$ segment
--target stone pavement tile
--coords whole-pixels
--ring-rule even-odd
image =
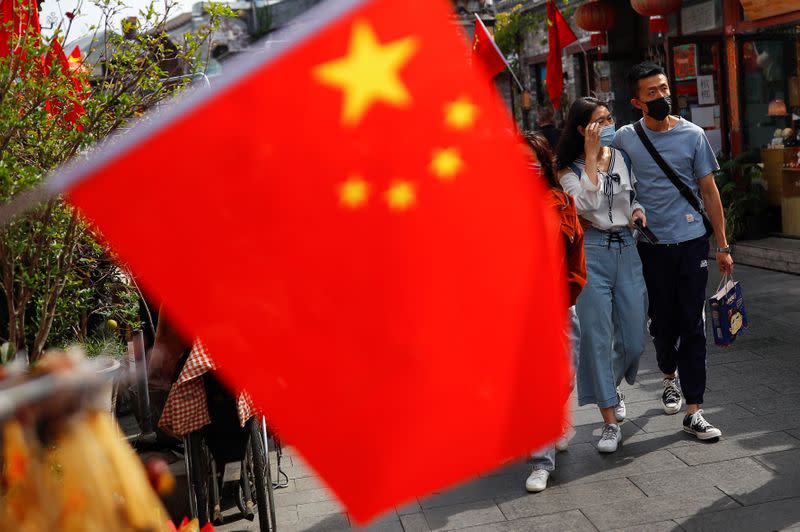
[[[652,415],[633,418],[633,422],[647,432],[659,432],[670,431],[683,432],[683,427],[682,423],[685,411],[680,412],[674,415],[664,415],[663,410]],[[734,403],[719,405],[710,405],[704,409],[704,415],[710,423],[717,425],[724,431],[725,424],[731,421],[743,418],[754,418],[754,413]]]
[[[765,385],[756,385],[748,388],[711,390],[707,390],[704,395],[704,406],[713,406],[732,403],[736,403],[746,408],[749,403],[763,397],[775,396],[777,391]],[[713,372],[713,368],[709,371]]]
[[[789,356],[796,356],[800,355],[800,346],[795,342],[793,343],[766,345],[761,347],[753,348],[766,359],[786,360]]]
[[[571,485],[566,487],[553,486],[538,494],[527,494],[502,498],[497,498],[498,505],[508,520],[512,521],[520,518],[555,513],[573,509],[606,503],[610,497],[617,501],[641,499],[645,494],[626,478],[619,478],[597,482]]]
[[[717,376],[716,366],[708,375],[707,389],[715,391],[729,389],[744,389],[756,386],[768,386],[780,393],[797,393],[798,376],[792,372],[788,372],[781,374],[766,374],[756,373],[751,375],[739,374]],[[719,368],[724,368],[724,366],[719,366]]]
[[[723,438],[742,437],[781,431],[786,431],[790,429],[800,428],[800,409],[794,409],[776,412],[771,414],[757,415],[751,417],[728,420],[723,424],[717,423],[713,418],[708,420],[716,425],[723,431]]]
[[[687,464],[692,465],[722,461],[792,449],[800,447],[800,441],[785,433],[779,432],[729,439],[724,438],[717,442],[708,443],[701,445],[681,447],[670,449],[671,453]]]
[[[611,532],[664,532],[680,530],[679,525],[674,521],[668,520],[642,524],[630,527],[615,529]]]
[[[343,513],[331,514],[303,517],[292,523],[287,523],[279,527],[280,532],[331,532],[336,531],[351,530],[350,522],[347,515]]]
[[[317,489],[324,488],[324,485],[317,476],[309,476],[305,477],[293,479],[296,491],[300,491],[312,489]]]
[[[798,375],[796,369],[787,365],[785,361],[778,359],[773,359],[765,358],[757,361],[750,361],[736,362],[725,364],[723,367],[734,371],[741,374],[750,375],[767,375],[774,376],[775,374],[786,373],[794,375]]]
[[[548,532],[556,530],[560,532],[595,532],[595,528],[581,512],[577,510],[526,518],[504,522],[467,528],[462,530],[473,532]]]
[[[555,486],[565,486],[569,484],[587,483],[626,477],[638,474],[655,471],[662,471],[687,468],[688,466],[668,451],[664,450],[655,451],[641,456],[626,453],[624,442],[621,450],[607,455],[597,454],[595,459],[583,461],[558,467],[553,477]]]
[[[412,514],[406,514],[400,516],[401,523],[405,532],[430,532],[430,529],[423,513],[414,513]]]
[[[754,457],[759,463],[776,472],[783,475],[800,475],[800,449],[794,449],[785,451],[759,455]]]
[[[524,483],[529,471],[522,475],[514,473],[479,478],[441,493],[434,494],[418,501],[423,509],[466,503],[524,491]]]
[[[786,410],[791,410],[800,408],[800,393],[790,394],[778,394],[773,393],[769,394],[764,394],[758,397],[749,399],[739,403],[742,407],[758,415],[773,413]]]
[[[296,463],[290,467],[282,467],[283,472],[287,475],[289,479],[296,479],[310,477],[316,476],[315,475],[314,471],[309,467],[304,464],[296,464]]]
[[[687,493],[682,492],[673,494],[668,497],[649,497],[636,500],[633,508],[630,501],[612,502],[597,506],[585,507],[581,509],[594,526],[601,530],[606,530],[629,527],[694,515],[698,513],[712,512],[738,506],[738,504],[716,488],[707,488]]]
[[[276,507],[293,506],[323,501],[329,501],[335,499],[334,495],[326,489],[322,488],[319,488],[300,491],[286,492],[276,491],[274,497]]]
[[[399,516],[396,513],[393,512],[363,527],[353,526],[353,529],[366,532],[404,532]]]
[[[342,513],[343,509],[338,501],[326,500],[328,501],[311,502],[313,503],[301,504],[297,505],[298,515],[301,520],[307,517],[319,516],[329,514]]]
[[[800,498],[795,498],[752,506],[727,509],[723,511],[694,516],[686,516],[675,520],[687,531],[719,531],[742,530],[762,531],[782,529],[800,524]]]
[[[441,530],[450,530],[505,521],[505,517],[493,500],[486,500],[448,506],[424,509],[423,512],[432,531]]]
[[[743,458],[729,461],[693,466],[685,470],[647,473],[630,477],[630,481],[640,488],[649,497],[661,497],[683,492],[690,493],[696,490],[717,487],[727,494],[742,502],[737,495],[760,489],[774,480],[779,476],[751,458]]]
[[[415,501],[410,502],[403,506],[396,508],[396,512],[399,516],[417,513],[422,513],[422,508],[417,500],[413,500]]]
[[[707,366],[715,366],[723,364],[728,364],[740,362],[748,362],[764,360],[764,356],[751,349],[736,348],[732,347],[730,349],[718,352],[709,352],[707,355]],[[714,371],[713,369],[708,371]]]
[[[280,508],[276,508],[276,522],[278,525],[295,523],[299,520],[299,516],[296,507],[284,507]]]
[[[789,429],[791,430],[786,430],[786,432],[796,438],[800,439],[800,429]]]
[[[556,464],[557,468],[564,464],[569,464],[589,459],[593,459],[598,453],[594,443],[573,443],[571,441],[567,451],[556,453]]]

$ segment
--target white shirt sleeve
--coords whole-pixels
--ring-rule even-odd
[[[565,192],[571,195],[575,201],[577,210],[579,214],[583,214],[595,211],[601,208],[601,201],[603,197],[602,188],[599,181],[597,185],[592,183],[588,175],[582,169],[580,179],[572,170],[561,176],[560,183]]]

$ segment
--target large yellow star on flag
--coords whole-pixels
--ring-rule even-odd
[[[354,22],[347,53],[344,57],[316,66],[313,71],[315,78],[321,83],[341,89],[344,94],[342,121],[345,125],[354,126],[358,124],[374,103],[381,102],[398,107],[407,107],[411,102],[411,96],[400,78],[399,73],[418,49],[419,43],[416,37],[408,37],[381,44],[369,23],[362,20]]]
[[[462,96],[456,100],[445,104],[445,122],[452,128],[459,130],[470,128],[475,123],[476,117],[479,111],[477,106],[472,103],[467,97]]]
[[[447,148],[443,149],[438,149],[434,150],[431,162],[429,168],[439,179],[448,180],[452,179],[463,169],[464,163],[459,152],[456,148]]]

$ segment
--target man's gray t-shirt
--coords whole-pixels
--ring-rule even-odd
[[[656,163],[642,143],[632,125],[627,125],[617,131],[612,146],[625,152],[630,159],[632,171],[637,180],[636,191],[638,200],[645,210],[649,227],[662,244],[676,243],[688,241],[703,236],[705,231],[701,216],[680,193]],[[680,178],[702,202],[697,180],[719,169],[716,157],[703,130],[681,117],[675,127],[665,132],[650,131],[642,120],[643,129],[656,149]]]

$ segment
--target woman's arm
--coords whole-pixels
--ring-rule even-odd
[[[592,183],[588,175],[582,171],[580,179],[571,169],[562,169],[559,173],[559,182],[566,193],[573,197],[579,214],[595,211],[601,207],[601,200],[603,196],[601,186]]]

